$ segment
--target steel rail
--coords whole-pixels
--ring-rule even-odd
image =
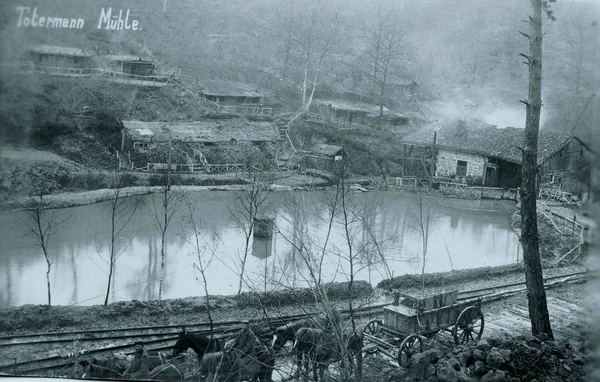
[[[17,362],[10,364],[0,365],[0,370],[8,370],[12,368],[13,372],[15,372],[25,366],[33,364],[39,364],[59,362],[60,363],[51,365],[32,368],[28,368],[24,370],[19,370],[18,373],[25,373],[43,370],[54,369],[71,365],[76,357],[66,357],[58,355],[40,359]],[[84,355],[97,355],[99,354],[113,352],[117,350],[123,350],[136,347],[137,343],[126,343],[128,344],[116,345],[90,350],[84,353]],[[142,345],[161,344],[164,346],[157,349],[146,349],[151,351],[155,350],[171,348],[173,345],[172,341],[177,339],[179,336],[147,341]],[[221,337],[225,338],[229,336],[223,335],[227,333],[232,334],[238,331],[244,327],[240,325],[227,328],[228,329],[221,329],[217,338]],[[209,334],[211,330],[204,330],[195,333],[202,334]],[[65,359],[65,358],[70,360],[61,362],[60,361]]]
[[[136,328],[100,329],[99,330],[43,333],[0,337],[2,339],[28,338],[55,335],[63,335],[136,331],[149,330],[157,330],[184,326],[188,327],[198,327],[209,326],[208,322],[199,324],[154,326]],[[461,292],[458,299],[462,301],[471,299],[476,300],[491,295],[496,295],[500,293],[507,293],[507,297],[523,292],[523,288],[512,290],[508,288],[519,286],[523,286],[526,282],[519,282]],[[87,351],[86,355],[103,353],[132,348],[138,343],[146,345],[160,345],[146,350],[164,350],[172,347],[172,342],[167,345],[167,341],[177,340],[178,335],[166,338],[154,339],[146,341],[106,347]],[[219,337],[227,338],[226,333],[231,333],[239,330],[248,323],[265,323],[264,318],[246,321],[228,321],[213,323],[218,327],[212,330]],[[66,358],[58,355],[50,357],[10,364],[0,365],[0,370],[12,369],[15,371],[27,365],[42,364],[46,362],[52,363]],[[566,279],[565,282],[578,282],[586,279],[590,272],[576,272],[569,274],[553,276],[544,279],[544,281],[557,280],[552,286],[556,286],[560,279]],[[279,317],[268,320],[271,326],[279,326],[296,320],[310,317],[319,313],[303,313],[299,314]],[[370,315],[381,312],[386,303],[354,309],[354,316]],[[67,362],[61,362],[57,364],[20,370],[19,373],[25,373],[59,368],[74,364],[72,358]],[[83,338],[69,338],[44,341],[37,341],[5,344],[5,346],[31,345],[40,343],[72,341],[76,339],[83,340]],[[113,339],[119,339],[171,335],[175,333],[149,333],[145,334],[128,334]],[[85,338],[99,341],[114,338],[112,337]],[[210,330],[206,329],[194,332],[201,334],[209,334]],[[341,312],[346,318],[350,314],[349,310],[342,310]],[[475,296],[464,297],[470,294]],[[502,288],[505,292],[499,292]]]
[[[124,334],[120,336],[111,334],[114,333],[139,332],[148,331],[147,336],[174,334],[179,332],[159,333],[154,331],[166,330],[175,328],[179,329],[184,326],[188,329],[197,327],[200,328],[210,326],[210,323],[193,323],[191,324],[177,324],[157,326],[133,327],[106,329],[97,329],[74,331],[33,333],[17,335],[4,336],[0,336],[0,341],[11,341],[0,343],[0,347],[17,345],[59,342],[67,342],[76,340],[83,341],[92,340],[115,339],[142,336],[138,334]],[[243,325],[263,321],[261,318],[257,320],[244,320],[224,321],[214,322],[212,326],[219,327],[237,325]],[[311,314],[298,314],[273,318],[271,321],[277,324],[282,321],[307,317]],[[34,340],[26,342],[14,342],[14,340],[28,338],[45,338],[48,337],[56,337],[55,340]],[[109,334],[108,336],[88,337],[95,334]],[[60,338],[65,336],[71,336],[65,339]]]
[[[503,290],[509,290],[514,287],[521,287],[526,285],[525,281],[520,282],[505,284],[483,288],[460,292],[458,294],[458,301],[465,300],[472,298],[483,297],[487,295],[499,292]],[[557,280],[563,279],[568,279],[572,277],[581,276],[583,280],[588,276],[597,272],[574,272],[574,273],[552,276],[544,278],[544,283]]]
[[[496,291],[502,289],[509,288],[515,286],[520,286],[525,284],[525,280],[520,282],[517,282],[508,284],[504,284],[496,286],[492,286],[483,288],[468,290],[469,291],[458,292],[459,296],[469,295],[470,294],[474,294],[482,296],[486,294],[481,292],[492,291]],[[574,276],[583,275],[589,275],[597,272],[589,272],[586,271],[582,272],[576,272],[568,274],[551,276],[544,278],[544,282],[552,280]]]
[[[54,332],[37,333],[6,336],[0,336],[0,347],[23,345],[33,345],[45,343],[61,343],[77,341],[81,342],[148,337],[174,335],[180,331],[160,332],[157,331],[176,328],[180,329],[183,325],[188,329],[199,327],[208,327],[210,323],[195,323],[193,324],[178,324],[159,326],[133,327],[125,328],[84,330],[80,331]],[[271,318],[267,322],[272,326],[280,326],[295,320],[304,319],[319,314],[317,313],[302,313],[298,314]],[[217,328],[213,331],[218,332],[218,328],[234,325],[256,324],[257,323],[264,324],[266,320],[262,319],[248,320],[224,321],[212,323]],[[362,314],[370,314],[373,309],[380,308],[388,304],[377,305],[354,309],[355,316]],[[37,339],[26,341],[14,341],[26,338],[30,339],[37,338]],[[126,333],[129,332],[138,332],[131,334],[126,334],[118,335],[112,333]],[[340,312],[344,315],[349,315],[349,311],[345,310]],[[95,336],[95,334],[109,334],[105,336]]]

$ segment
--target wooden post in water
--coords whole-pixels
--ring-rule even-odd
[[[432,187],[433,183],[433,179],[435,171],[436,150],[436,146],[437,132],[434,131],[434,134],[432,148],[431,162],[430,179],[430,187]]]
[[[253,232],[254,236],[262,238],[268,238],[273,236],[274,218],[270,216],[266,216],[259,218],[255,218],[254,228]]]

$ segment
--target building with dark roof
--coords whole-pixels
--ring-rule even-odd
[[[389,128],[394,131],[404,131],[409,128],[411,120],[407,115],[392,111],[384,107],[381,115],[379,106],[358,102],[353,102],[345,100],[314,100],[311,106],[312,110],[319,115],[324,117],[326,121],[340,128],[357,128],[371,126],[375,126]]]
[[[131,55],[126,55],[107,55],[103,57],[108,63],[110,68],[124,74],[136,76],[150,76],[155,74],[155,65],[152,60],[144,57]]]
[[[217,119],[169,124],[165,122],[123,121],[122,140],[122,150],[135,149],[151,150],[156,145],[170,142],[195,143],[206,143],[211,144],[237,142],[272,142],[281,140],[281,136],[273,122],[251,121],[242,118],[236,119]]]
[[[432,123],[404,137],[401,141],[405,146],[406,157],[415,160],[415,154],[425,160],[435,158],[435,176],[462,180],[469,184],[499,187],[519,187],[521,183],[522,163],[522,151],[525,129],[512,127],[500,128],[478,120],[444,120]],[[585,174],[575,175],[577,182],[569,175],[589,167],[589,158],[590,148],[578,138],[568,134],[547,130],[540,130],[538,144],[539,184],[559,184],[572,190],[581,192],[579,183],[585,179]],[[423,168],[431,168],[427,162]],[[435,139],[435,152],[433,150]]]
[[[316,144],[308,150],[304,152],[304,167],[326,171],[327,171],[333,174],[340,164],[341,165],[346,156],[345,152],[341,146],[325,144]]]
[[[169,77],[165,75],[157,73],[156,65],[152,58],[146,56],[142,56],[127,54],[115,54],[109,55],[98,56],[97,60],[103,64],[104,69],[101,74],[115,82],[152,87],[157,87],[164,86],[168,84]]]
[[[248,84],[218,79],[203,82],[200,91],[203,97],[218,104],[218,111],[222,113],[236,114],[267,115],[272,115],[272,108],[264,106],[264,94],[263,92]]]
[[[28,49],[28,56],[33,65],[34,70],[44,72],[55,75],[70,76],[88,76],[92,74],[92,69],[96,66],[90,53],[78,48],[49,45],[36,45]]]

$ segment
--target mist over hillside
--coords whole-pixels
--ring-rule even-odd
[[[444,102],[431,113],[437,118],[466,114],[479,114],[490,120],[517,125],[525,109],[518,101],[527,95],[527,68],[519,54],[528,52],[527,41],[519,32],[525,30],[528,5],[525,1],[459,0],[450,2],[437,0],[418,0],[365,2],[357,0],[269,0],[212,2],[195,0],[116,0],[112,2],[71,0],[21,0],[4,2],[1,6],[2,61],[17,60],[31,44],[38,43],[78,47],[101,53],[126,53],[152,55],[162,71],[180,67],[184,80],[193,85],[215,78],[244,82],[270,90],[284,103],[283,108],[296,109],[300,106],[298,87],[302,87],[305,69],[311,82],[320,64],[315,97],[341,98],[353,97],[372,103],[379,102],[379,88],[368,74],[373,68],[368,35],[375,30],[382,14],[388,17],[393,28],[386,32],[397,35],[400,49],[388,73],[384,106],[402,111],[408,104],[396,85],[414,81],[417,85],[414,97],[423,102]],[[561,1],[552,5],[557,21],[544,20],[544,120],[555,128],[587,130],[592,120],[591,112],[599,104],[594,96],[599,84],[598,21],[600,13],[598,3]],[[20,14],[17,7],[36,7],[38,15],[85,19],[84,29],[37,28],[18,26]],[[100,13],[110,7],[115,13],[119,10],[129,11],[130,19],[139,20],[140,31],[98,29]],[[309,58],[308,43],[314,44]],[[307,30],[309,22],[315,27]]]

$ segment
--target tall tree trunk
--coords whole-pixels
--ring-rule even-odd
[[[542,0],[531,0],[533,15],[530,19],[529,48],[529,84],[528,99],[526,103],[526,119],[522,174],[521,201],[522,228],[521,241],[523,246],[526,281],[529,305],[529,314],[533,335],[544,333],[553,338],[549,317],[540,258],[537,219],[536,193],[537,179],[537,155],[539,124],[541,107],[542,61]]]
[[[106,293],[104,303],[105,307],[108,304],[108,300],[110,292],[110,289],[113,271],[114,264],[111,261],[108,278],[107,285]]]
[[[115,195],[115,199],[113,199],[112,211],[111,220],[111,236],[109,264],[109,272],[106,293],[104,303],[105,307],[108,303],[109,296],[111,284],[113,275],[115,259],[115,237],[116,211],[118,199],[118,191]]]
[[[244,254],[242,259],[240,275],[238,289],[237,296],[240,296],[242,292],[243,284],[243,280],[245,268],[246,263],[248,254],[250,249],[250,241],[252,233],[253,228],[253,224],[251,224],[249,230],[246,234],[245,241],[245,247]]]
[[[48,306],[51,306],[51,290],[50,277],[49,277],[51,269],[51,262],[50,262],[48,257],[46,255],[47,269],[46,275],[47,281],[47,290],[48,302]]]
[[[169,139],[168,164],[166,179],[166,183],[163,187],[163,222],[161,232],[161,271],[159,283],[159,290],[158,299],[161,300],[162,296],[163,284],[165,275],[166,253],[166,246],[165,239],[166,233],[170,219],[169,205],[172,203],[169,192],[171,191],[171,177],[172,155],[172,143]]]
[[[165,243],[165,233],[164,229],[161,233],[161,266],[160,270],[159,287],[158,300],[162,300],[163,281],[164,283],[165,263],[166,252]]]

